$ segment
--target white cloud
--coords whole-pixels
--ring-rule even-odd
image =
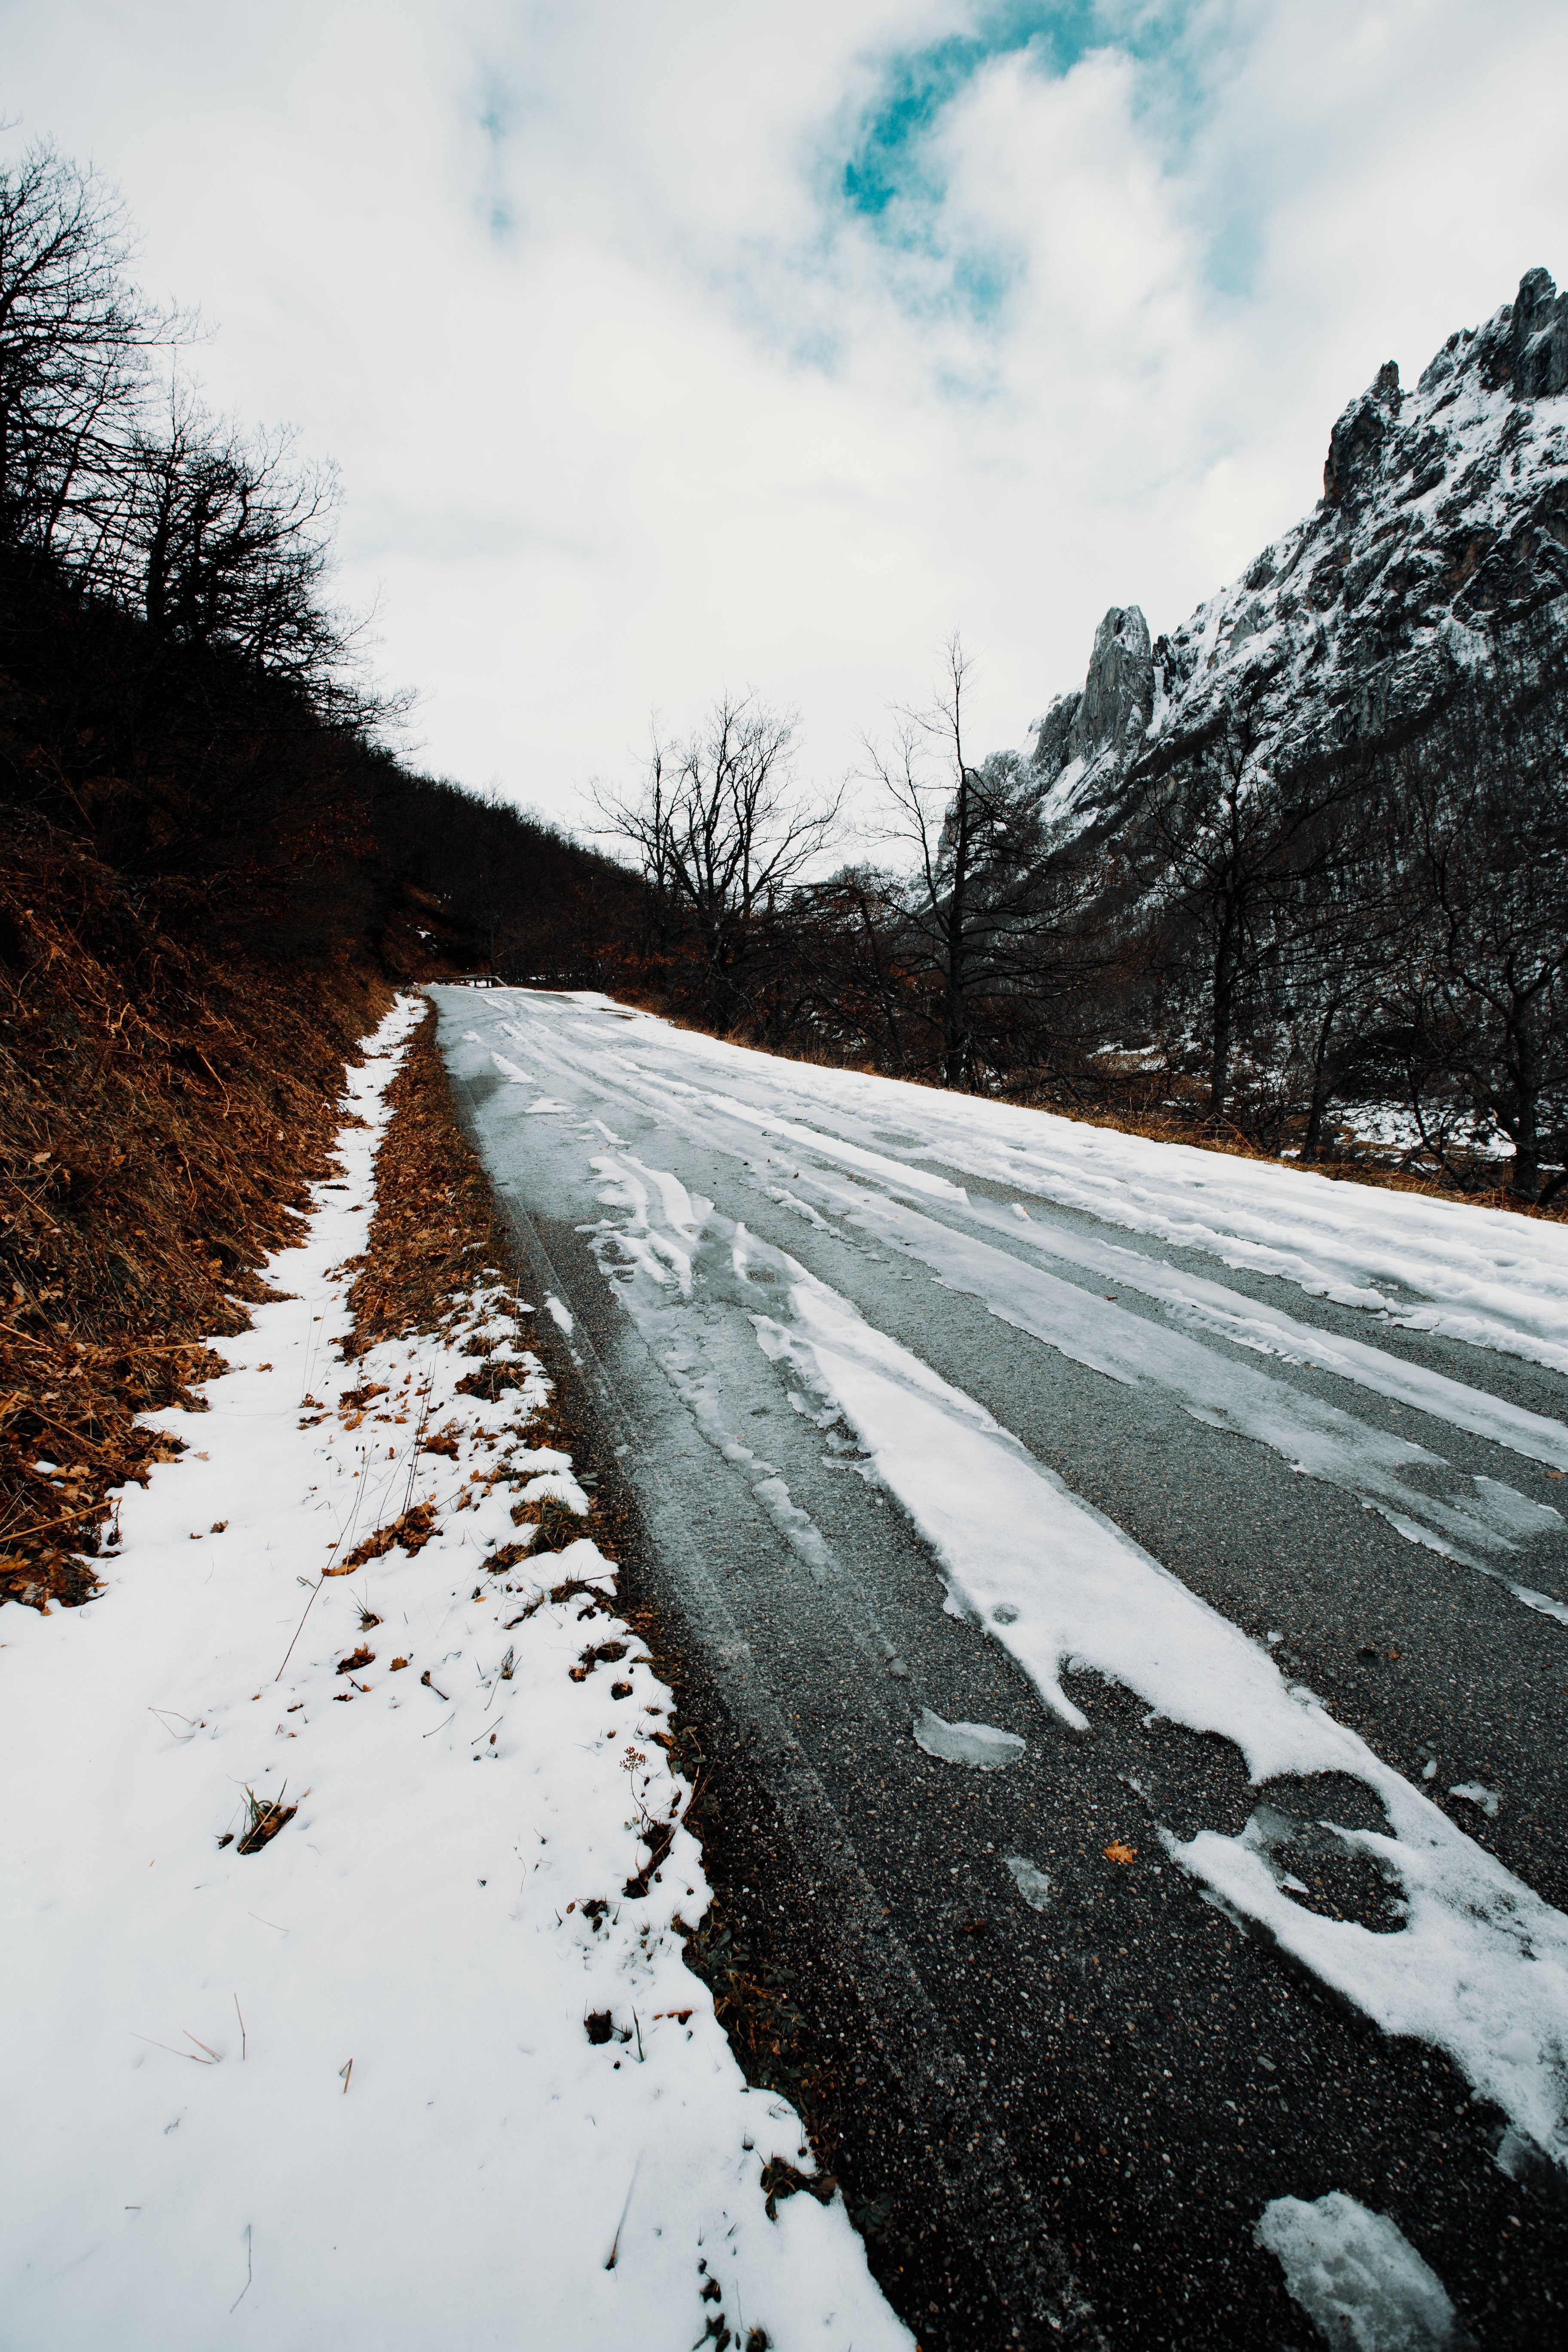
[[[347,587],[361,596],[381,582],[385,667],[422,688],[426,760],[574,820],[586,777],[624,764],[656,703],[679,726],[725,683],[800,704],[815,763],[840,770],[889,695],[919,693],[933,646],[956,623],[981,660],[983,734],[1004,742],[1080,670],[1103,606],[1132,598],[1170,626],[1312,500],[1331,418],[1392,352],[1413,371],[1453,327],[1486,316],[1534,262],[1568,271],[1546,234],[1568,211],[1557,95],[1568,76],[1568,18],[1548,0],[1483,13],[1458,0],[1205,0],[1186,12],[1103,7],[1104,39],[1064,73],[1003,42],[955,79],[924,137],[925,201],[875,223],[839,202],[846,138],[881,89],[888,58],[986,23],[977,0],[801,0],[741,8],[706,0],[653,11],[633,0],[425,7],[282,0],[267,12],[153,0],[137,10],[59,0],[8,27],[8,110],[116,178],[145,228],[145,275],[222,322],[200,366],[216,398],[258,419],[289,417],[345,470]]]

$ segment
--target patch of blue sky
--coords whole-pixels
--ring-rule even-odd
[[[933,175],[925,143],[944,110],[992,59],[1027,52],[1042,70],[1065,74],[1096,42],[1099,13],[1093,0],[1058,0],[1058,5],[1039,5],[1039,0],[1005,0],[980,14],[973,31],[952,35],[919,48],[891,55],[883,66],[882,87],[857,127],[857,136],[842,168],[842,194],[852,210],[876,220],[902,199],[941,196],[940,184]]]
[[[1190,136],[1201,110],[1199,61],[1190,39],[1194,0],[982,0],[967,29],[884,58],[878,92],[851,124],[837,152],[834,200],[889,248],[948,261],[948,298],[979,320],[1000,310],[1016,265],[1009,256],[947,252],[941,216],[945,185],[936,137],[943,115],[987,67],[999,58],[1020,58],[1031,72],[1060,79],[1095,50],[1116,49],[1157,71],[1147,86],[1148,102],[1164,114],[1167,137],[1178,147]]]

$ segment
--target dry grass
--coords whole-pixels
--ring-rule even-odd
[[[214,1369],[201,1339],[244,1328],[247,1305],[267,1295],[257,1271],[268,1253],[295,1239],[310,1181],[328,1171],[343,1068],[392,996],[384,975],[346,956],[311,967],[221,956],[181,938],[152,890],[136,892],[79,842],[41,827],[7,826],[0,857],[0,1598],[73,1603],[91,1595],[108,1492],[174,1446],[134,1424],[136,1414],[176,1402],[200,1407],[189,1386]]]
[[[389,1118],[376,1159],[376,1202],[365,1253],[352,1264],[355,1276],[349,1297],[354,1325],[344,1350],[355,1360],[387,1339],[440,1328],[456,1312],[482,1271],[499,1277],[512,1257],[510,1238],[496,1213],[485,1172],[458,1125],[431,1012],[416,1031],[386,1097]]]
[[[461,1129],[454,1107],[432,1012],[416,1030],[386,1097],[389,1118],[376,1160],[376,1202],[365,1251],[356,1262],[349,1299],[354,1321],[344,1352],[354,1360],[387,1339],[447,1330],[469,1313],[473,1286],[482,1280],[511,1286],[514,1252],[510,1236],[497,1210],[484,1169]],[[515,1525],[537,1524],[531,1553],[554,1549],[586,1533],[608,1545],[605,1508],[596,1501],[587,1517],[549,1495],[538,1502],[518,1502],[511,1514]],[[556,1381],[545,1403],[530,1411],[526,1434],[530,1447],[556,1447],[582,1463],[583,1438],[571,1423]],[[495,1401],[525,1377],[515,1362],[480,1351],[458,1390]],[[414,1549],[429,1531],[416,1506],[405,1523],[413,1534],[380,1529],[358,1548],[365,1559],[396,1540]],[[457,1454],[456,1435],[438,1429],[420,1435],[421,1452]],[[524,1557],[524,1546],[504,1546],[489,1556],[488,1566],[497,1571]],[[552,1341],[535,1331],[528,1344],[543,1357],[552,1353]]]

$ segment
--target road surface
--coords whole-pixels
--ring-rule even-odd
[[[923,2344],[1313,2345],[1313,2323],[1255,2231],[1279,2200],[1345,2196],[1395,2222],[1487,2347],[1563,2341],[1568,2301],[1568,1944],[1563,1707],[1568,1668],[1568,1235],[1561,1228],[1124,1138],[1056,1118],[743,1051],[584,996],[436,989],[456,1096],[517,1232],[528,1285],[567,1338],[595,1408],[607,1477],[629,1491],[663,1618],[714,1698],[737,1914],[844,2018],[839,2098],[855,2117],[843,2161],[882,2283]]]

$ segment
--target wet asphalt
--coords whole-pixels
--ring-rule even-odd
[[[1503,2124],[1438,2050],[1387,2036],[1215,1906],[1166,1854],[1156,1832],[1238,1832],[1259,1800],[1230,1743],[1144,1719],[1131,1693],[1081,1674],[1068,1685],[1092,1729],[1071,1735],[983,1631],[945,1612],[931,1556],[892,1500],[825,1448],[731,1301],[695,1297],[692,1327],[734,1427],[829,1536],[840,1573],[817,1582],[678,1397],[593,1255],[591,1227],[603,1218],[587,1116],[849,1295],[872,1321],[986,1407],[1049,1467],[1243,1630],[1262,1640],[1340,1716],[1548,1900],[1568,1906],[1563,1837],[1568,1630],[1251,1441],[1195,1423],[1169,1391],[1124,1389],[996,1320],[980,1302],[917,1280],[861,1239],[808,1229],[666,1111],[584,1097],[572,1118],[528,1118],[463,1034],[489,1026],[484,994],[437,991],[456,1097],[512,1226],[527,1295],[552,1291],[575,1322],[562,1362],[625,1553],[627,1588],[653,1609],[704,1770],[702,1832],[725,1932],[804,2018],[805,2083],[879,2281],[922,2345],[1312,2346],[1319,2340],[1252,2232],[1268,2200],[1342,2189],[1392,2218],[1438,2274],[1479,2344],[1530,2348],[1568,2341],[1568,2199],[1556,2171],[1502,2151]],[[1543,1413],[1568,1419],[1568,1382],[1522,1362],[1378,1325],[1271,1279],[1121,1233],[1121,1242]],[[1314,1907],[1395,1932],[1382,1880],[1311,1825],[1322,1815],[1381,1825],[1360,1783],[1269,1788],[1296,1831],[1290,1858]],[[1546,1503],[1567,1490],[1532,1463],[1318,1371],[1269,1365],[1275,1375]],[[910,1732],[918,1707],[1020,1733],[1026,1750],[1007,1770],[984,1774],[928,1758]],[[1568,1543],[1533,1543],[1521,1576],[1568,1598]],[[1024,1900],[1005,1857],[1026,1858],[1051,1881],[1043,1909]],[[1495,1820],[1445,1794],[1462,1780],[1502,1792]]]

